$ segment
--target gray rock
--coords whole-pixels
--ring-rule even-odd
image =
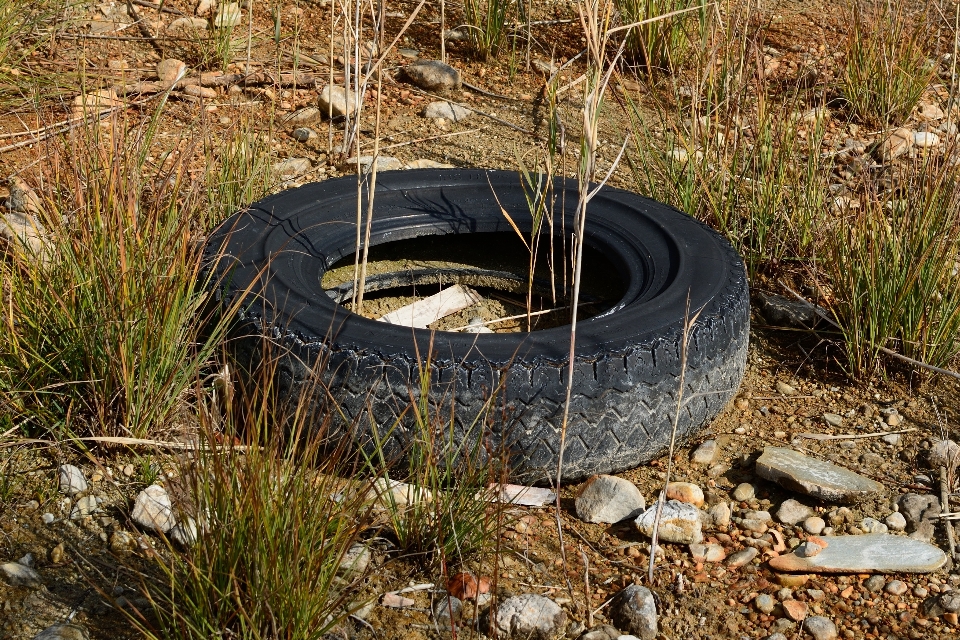
[[[869,592],[876,593],[883,589],[886,583],[886,578],[882,575],[873,575],[864,581],[863,585]]]
[[[610,613],[611,619],[618,629],[634,635],[643,640],[653,640],[658,634],[658,617],[654,596],[648,588],[634,584],[626,587],[614,596],[610,606]]]
[[[905,517],[900,512],[893,512],[884,519],[884,521],[890,531],[904,531],[907,525]]]
[[[750,563],[759,553],[755,547],[746,547],[745,549],[736,552],[728,556],[726,564],[732,568],[740,568]]]
[[[85,627],[74,624],[56,624],[45,629],[35,636],[33,640],[89,640],[89,634]]]
[[[759,292],[760,310],[763,315],[771,325],[783,327],[812,328],[820,319],[814,305],[806,302],[787,298],[777,295],[769,295]]]
[[[453,596],[447,595],[435,603],[432,611],[434,618],[440,627],[449,629],[459,621],[462,615],[463,605],[461,600]]]
[[[927,459],[930,467],[936,470],[942,467],[955,468],[960,460],[960,445],[951,440],[943,440],[933,443],[927,454]]]
[[[873,496],[883,491],[884,487],[879,483],[840,466],[803,455],[790,449],[778,447],[766,447],[756,464],[756,471],[761,477],[778,483],[789,490],[805,493],[822,500],[838,502],[850,502]]]
[[[162,60],[157,64],[156,71],[158,77],[161,83],[164,87],[170,87],[186,74],[187,67],[185,63],[179,60],[167,58]]]
[[[835,624],[828,618],[821,616],[812,616],[804,619],[803,623],[803,627],[806,632],[813,636],[814,640],[836,640],[838,637],[838,632]]]
[[[42,583],[40,574],[35,570],[29,567],[16,562],[8,562],[0,565],[0,574],[9,585],[26,587],[35,589],[40,587]]]
[[[945,613],[955,613],[960,612],[960,592],[954,591],[948,591],[938,595],[934,595],[927,598],[921,605],[921,611],[924,616],[928,618],[939,616]]]
[[[692,505],[674,500],[665,501],[660,519],[660,525],[658,531],[658,540],[662,542],[672,542],[682,544],[698,543],[702,541],[702,523],[699,510]],[[647,536],[652,538],[657,512],[656,502],[635,520],[635,525],[640,532]]]
[[[709,544],[695,543],[688,546],[689,550],[695,561],[709,562],[714,563],[722,561],[727,556],[721,544],[711,543]]]
[[[197,542],[199,538],[199,534],[197,522],[193,517],[188,516],[183,520],[179,521],[170,531],[170,537],[178,544],[182,547],[187,548],[194,546]]]
[[[692,453],[690,458],[691,462],[695,464],[708,466],[713,464],[716,460],[720,452],[719,444],[714,440],[707,440],[701,444]]]
[[[78,467],[68,464],[64,464],[59,467],[58,475],[59,487],[59,491],[67,495],[73,495],[87,490],[88,485],[83,473]]]
[[[422,113],[423,117],[430,119],[439,119],[441,118],[455,122],[461,122],[471,117],[474,112],[470,109],[463,106],[445,101],[436,101],[427,104]]]
[[[901,438],[901,434],[889,434],[882,437],[882,441],[889,445],[894,446],[899,445]]]
[[[597,475],[590,478],[583,486],[575,501],[575,509],[578,518],[588,523],[615,523],[638,516],[645,509],[645,500],[638,488],[629,480],[607,475]]]
[[[821,518],[817,516],[812,516],[803,521],[803,527],[806,532],[815,535],[820,535],[826,527],[825,521]]]
[[[78,519],[96,514],[100,511],[100,504],[104,503],[102,499],[91,495],[80,498],[74,505],[70,515],[70,519]]]
[[[902,581],[898,580],[894,580],[887,584],[884,590],[888,593],[892,595],[899,596],[903,595],[907,592],[908,588],[906,584]]]
[[[46,512],[41,517],[43,522],[48,525],[53,523],[56,518],[52,513]]]
[[[372,554],[370,550],[366,545],[359,543],[355,543],[346,552],[340,562],[338,570],[341,574],[351,575],[355,576],[364,574],[367,570],[372,559]]]
[[[33,556],[31,553],[27,553],[18,560],[19,564],[32,568],[35,566],[35,561]]]
[[[789,499],[784,501],[776,512],[776,516],[779,522],[793,526],[802,521],[814,515],[813,509],[793,499]]]
[[[287,158],[273,165],[272,170],[277,177],[288,180],[298,177],[310,171],[312,165],[309,159],[305,158]]]
[[[366,173],[370,171],[374,161],[373,156],[367,155],[366,156],[352,157],[347,159],[344,163],[342,168],[351,171],[356,171],[358,163],[362,173]],[[376,161],[376,164],[378,172],[404,169],[404,165],[397,158],[386,156],[379,156]]]
[[[320,119],[325,113],[316,107],[308,106],[297,110],[287,116],[283,119],[283,123],[287,125],[300,126],[310,124]]]
[[[56,624],[45,629],[35,636],[33,640],[89,640],[89,635],[87,631],[84,627],[73,624]]]
[[[776,603],[775,599],[770,594],[760,594],[755,598],[754,603],[757,609],[762,613],[769,614],[774,610]]]
[[[403,67],[404,74],[409,81],[420,88],[429,91],[442,91],[455,90],[461,88],[461,79],[459,71],[447,64],[433,60],[420,60]]]
[[[310,141],[310,140],[318,137],[318,134],[313,129],[306,127],[299,127],[294,129],[291,135],[296,141],[303,143]]]
[[[34,255],[46,256],[50,249],[46,231],[33,212],[20,210],[25,206],[24,202],[30,202],[29,198],[18,195],[11,179],[10,194],[7,200],[8,211],[0,210],[0,237],[5,238],[8,242],[17,243]]]
[[[934,147],[940,144],[940,138],[937,134],[930,132],[916,132],[914,135],[914,145],[920,148],[927,148]]]
[[[935,533],[935,528],[941,508],[938,498],[932,495],[925,495],[909,493],[901,496],[898,502],[900,512],[905,519],[907,524],[906,531],[913,537],[919,540],[930,541]]]
[[[609,625],[597,625],[582,633],[577,640],[618,640],[622,635],[618,629]]]
[[[938,547],[912,538],[887,534],[867,534],[861,535],[835,536],[827,538],[828,546],[813,557],[803,557],[795,553],[783,555],[769,560],[769,566],[776,571],[815,573],[928,573],[939,569],[946,561],[946,555]]]
[[[166,31],[172,35],[178,35],[188,37],[194,37],[203,32],[208,28],[209,24],[206,19],[195,17],[182,17],[173,21],[166,27]]]
[[[873,518],[868,517],[863,519],[860,525],[860,529],[866,533],[887,533],[888,529],[887,525],[880,522]]]
[[[176,519],[173,513],[171,500],[165,489],[159,485],[152,485],[140,492],[135,502],[132,514],[133,521],[142,527],[166,533],[176,524]]]
[[[726,527],[730,525],[731,521],[731,510],[727,502],[721,502],[714,505],[706,511],[715,527]]]
[[[239,3],[219,3],[217,12],[213,23],[214,27],[222,29],[231,29],[235,27],[240,23],[242,16]]]
[[[505,638],[540,640],[549,640],[566,624],[566,614],[553,600],[536,594],[525,594],[508,598],[499,605],[492,621],[495,632]]]
[[[355,114],[359,106],[356,96],[351,92],[349,95],[343,87],[332,85],[328,85],[321,90],[318,99],[318,105],[320,113],[325,116],[332,113],[333,117],[345,116],[349,113],[351,115]]]
[[[766,637],[766,640],[788,640],[787,636],[781,632],[776,632]]]
[[[756,492],[756,488],[753,484],[744,482],[738,485],[735,489],[732,495],[735,500],[741,502],[750,500],[755,497]]]
[[[843,426],[843,417],[837,414],[831,413],[824,413],[823,416],[824,420],[829,426],[838,427]]]

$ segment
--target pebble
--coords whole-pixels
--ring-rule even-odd
[[[769,565],[774,571],[817,573],[931,573],[944,565],[947,558],[943,551],[931,544],[907,537],[888,534],[834,536],[829,538],[829,544],[813,557],[803,557],[796,553],[783,555],[769,559]]]
[[[89,634],[85,627],[74,624],[55,624],[45,629],[35,636],[32,640],[89,640]]]
[[[174,35],[180,35],[188,37],[195,36],[200,32],[206,31],[208,24],[207,20],[200,18],[186,16],[188,17],[181,17],[171,22],[166,28],[167,32]]]
[[[879,148],[882,159],[888,162],[895,159],[908,152],[914,146],[916,139],[914,133],[911,129],[905,128],[900,128],[892,132],[889,137],[882,142]]]
[[[367,546],[360,543],[355,543],[346,551],[340,561],[338,568],[338,573],[346,575],[355,576],[361,575],[365,573],[371,561],[372,557],[371,551]]]
[[[631,482],[625,479],[608,475],[597,475],[591,477],[582,487],[575,501],[575,509],[577,517],[586,522],[611,524],[636,517],[645,509],[645,501],[639,489]]]
[[[42,585],[40,574],[32,568],[16,562],[8,562],[0,565],[0,574],[9,585],[14,586],[21,586],[36,589]]]
[[[217,3],[216,0],[200,0],[194,14],[200,16],[211,14]]]
[[[182,77],[186,74],[187,66],[184,62],[177,59],[168,58],[162,60],[157,64],[156,73],[164,87],[169,87],[173,85],[175,81]]]
[[[201,98],[205,100],[215,99],[218,95],[216,90],[211,87],[205,87],[198,85],[187,85],[182,90],[185,95]]]
[[[777,518],[781,523],[793,526],[802,521],[814,515],[813,509],[793,499],[788,499],[783,502],[776,513]]]
[[[821,518],[817,516],[811,516],[803,521],[803,529],[808,533],[814,535],[820,535],[826,527],[825,521]]]
[[[768,594],[760,594],[755,598],[754,603],[757,609],[762,613],[769,614],[775,609],[776,602],[772,596]]]
[[[837,640],[838,636],[838,632],[835,624],[827,618],[822,616],[813,616],[803,620],[803,627],[806,632],[813,636],[814,640]]]
[[[666,492],[666,498],[690,504],[700,508],[704,503],[704,494],[702,490],[698,485],[687,482],[672,482],[667,485]]]
[[[822,551],[824,547],[812,541],[805,541],[795,548],[794,552],[798,556],[804,558],[811,558],[817,556]]]
[[[904,595],[908,590],[907,585],[903,582],[899,580],[894,580],[887,584],[884,590],[888,593],[892,595],[899,596]]]
[[[355,156],[347,159],[342,166],[343,169],[355,172],[358,164],[361,173],[366,173],[370,172],[375,158],[371,155],[365,155],[357,157]],[[376,161],[376,165],[378,172],[398,170],[403,169],[403,163],[396,158],[388,156],[379,156]]]
[[[835,464],[807,456],[791,449],[779,447],[766,447],[756,463],[756,473],[766,479],[777,482],[789,490],[803,492],[822,500],[838,502],[850,502],[878,494],[885,489],[881,484]]]
[[[321,118],[325,114],[318,107],[308,106],[297,110],[286,116],[283,120],[284,124],[296,126],[310,124]]]
[[[533,640],[548,640],[564,627],[566,620],[566,614],[553,600],[536,594],[525,594],[508,598],[498,605],[492,624],[495,633],[504,638],[521,638]]]
[[[133,476],[135,472],[135,468],[132,464],[128,464],[123,467],[122,473],[125,477],[129,478]]]
[[[792,386],[779,380],[776,384],[776,390],[780,393],[785,396],[791,396],[796,394],[797,390]]]
[[[781,632],[776,632],[766,637],[766,640],[788,640],[787,636]]]
[[[781,604],[788,618],[794,621],[803,621],[807,614],[808,608],[807,603],[794,599],[789,599],[783,601]]]
[[[88,485],[83,473],[78,467],[68,464],[60,465],[58,472],[59,490],[62,494],[73,495],[87,490]]]
[[[93,515],[100,511],[100,506],[103,502],[102,499],[92,495],[88,495],[77,500],[70,514],[70,518],[74,520]]]
[[[455,597],[448,595],[437,601],[432,610],[434,617],[438,624],[443,627],[452,628],[455,623],[460,620],[462,614],[463,604],[461,600]]]
[[[704,544],[697,543],[689,545],[689,549],[694,561],[715,563],[723,561],[726,557],[726,553],[720,544],[712,543]]]
[[[891,446],[896,446],[900,444],[901,438],[901,434],[889,434],[882,437],[882,441]]]
[[[928,148],[936,146],[940,143],[940,138],[937,134],[930,132],[918,132],[914,134],[914,143],[917,147],[924,148]]]
[[[453,122],[461,122],[473,116],[474,112],[470,109],[460,105],[445,101],[437,101],[426,104],[422,112],[423,117],[436,120],[441,119],[449,120]]]
[[[936,496],[908,493],[901,496],[898,502],[899,510],[906,522],[906,531],[914,538],[925,541],[930,541],[934,535],[936,526],[941,509],[939,501]]]
[[[318,134],[312,129],[307,127],[299,127],[294,129],[291,135],[296,141],[303,143],[307,142],[312,139],[317,138]]]
[[[860,529],[866,533],[888,533],[888,528],[886,524],[880,522],[873,518],[868,517],[863,519],[860,525]]]
[[[48,525],[53,523],[55,520],[55,516],[51,513],[47,512],[42,514],[41,518],[44,523]]]
[[[306,158],[288,158],[276,163],[272,166],[272,173],[282,179],[293,179],[307,173],[312,167],[310,160]]]
[[[916,585],[913,589],[914,596],[921,598],[925,598],[928,594],[928,589],[920,585]]]
[[[688,545],[701,542],[703,538],[700,511],[692,505],[674,500],[669,500],[663,505],[658,532],[658,539],[663,542],[671,542]],[[657,508],[656,502],[635,520],[635,527],[646,536],[652,537]]]
[[[120,99],[114,89],[103,89],[80,95],[75,97],[72,104],[72,114],[77,117],[86,115],[117,107],[123,106],[124,102]]]
[[[327,85],[321,91],[318,97],[317,102],[319,110],[322,115],[326,116],[332,112],[333,117],[343,116],[348,114],[353,115],[359,107],[358,101],[353,93],[348,94],[344,88],[334,85]]]
[[[750,483],[745,482],[738,485],[735,489],[732,495],[735,500],[742,502],[750,500],[754,498],[756,493],[756,487]]]
[[[367,495],[368,500],[377,500],[382,507],[389,509],[403,509],[421,501],[427,503],[432,501],[433,497],[429,490],[418,486],[384,478],[377,478]]]
[[[726,564],[732,568],[737,568],[745,566],[753,560],[759,553],[755,547],[747,547],[728,556]]]
[[[843,424],[843,417],[837,414],[831,413],[824,413],[823,416],[824,421],[829,425],[835,427],[841,427]]]
[[[65,551],[65,547],[63,542],[60,542],[50,550],[49,555],[50,562],[54,564],[59,564],[64,559]]]
[[[933,443],[927,454],[927,459],[930,467],[936,471],[941,467],[953,468],[960,459],[960,445],[951,440],[941,440]]]
[[[239,3],[220,3],[213,23],[214,27],[222,29],[231,29],[235,27],[240,23],[242,16]]]
[[[869,592],[876,593],[883,589],[886,583],[885,577],[881,575],[873,575],[864,581],[863,585]]]
[[[643,640],[653,640],[658,634],[658,616],[654,596],[648,588],[634,584],[628,586],[616,594],[611,603],[610,608],[611,620],[618,629],[633,635]]]
[[[135,502],[132,514],[133,521],[142,527],[166,533],[177,523],[172,510],[172,502],[166,491],[162,486],[154,484],[141,491]]]
[[[447,64],[434,60],[419,60],[402,68],[407,80],[422,89],[429,91],[446,91],[459,89],[461,85],[461,80],[459,71]]]
[[[729,526],[731,522],[731,511],[727,502],[721,502],[707,509],[707,513],[711,519],[714,526],[717,527],[724,528]]]
[[[708,466],[714,463],[720,452],[720,447],[716,440],[707,440],[698,446],[692,453],[690,459],[693,464],[703,465]]]
[[[197,522],[193,517],[188,516],[183,520],[178,522],[170,531],[170,536],[172,540],[184,548],[188,548],[193,546],[197,543],[199,534]]]

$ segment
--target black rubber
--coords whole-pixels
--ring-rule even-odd
[[[478,334],[422,331],[374,321],[348,312],[320,288],[321,277],[332,264],[354,252],[357,185],[354,177],[316,183],[268,197],[225,221],[209,238],[205,258],[221,303],[250,288],[236,331],[242,356],[252,368],[262,356],[260,336],[269,335],[283,348],[276,371],[278,389],[292,401],[306,400],[334,417],[345,435],[347,430],[328,403],[333,397],[351,424],[351,437],[369,447],[374,422],[388,454],[401,452],[409,439],[409,416],[395,422],[419,391],[418,363],[430,353],[431,405],[456,408],[452,427],[447,419],[445,437],[457,439],[469,431],[493,393],[497,393],[484,435],[487,451],[507,448],[512,478],[527,482],[547,482],[556,477],[570,335],[569,326],[528,333]],[[678,421],[678,442],[682,442],[715,416],[734,394],[744,374],[749,332],[749,294],[744,264],[728,242],[706,226],[670,207],[624,190],[605,188],[588,205],[586,243],[602,251],[618,271],[627,291],[613,309],[578,323],[573,390],[563,460],[563,481],[633,468],[661,454],[668,445],[677,403],[685,313],[700,313],[689,337],[682,408]],[[478,170],[418,170],[385,172],[378,175],[371,244],[429,235],[514,231],[500,211],[501,204],[521,228],[529,230],[530,220],[518,173]],[[555,190],[567,189],[566,229],[572,229],[577,184],[558,181]],[[329,394],[318,390],[310,373],[316,367]]]

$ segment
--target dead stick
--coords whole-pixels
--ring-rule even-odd
[[[797,437],[817,440],[821,441],[830,440],[848,440],[878,437],[889,435],[901,434],[916,431],[916,428],[909,428],[901,430],[878,432],[863,434],[844,434],[838,435],[824,434],[802,433],[797,434]]]
[[[464,131],[453,132],[421,138],[404,142],[396,143],[381,147],[381,150],[390,149],[433,140],[452,137],[477,132],[487,127],[487,125],[484,126]]]
[[[187,14],[174,7],[169,6],[165,4],[161,4],[150,2],[147,0],[132,0],[133,4],[144,7],[179,16],[186,16]]]
[[[949,485],[947,468],[944,466],[940,468],[941,509],[945,511],[949,511]],[[956,548],[953,528],[952,523],[949,519],[944,519],[947,536],[950,549],[951,559],[956,560]]]

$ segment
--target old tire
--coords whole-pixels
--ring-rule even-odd
[[[266,334],[283,352],[271,362],[278,392],[292,402],[306,400],[361,446],[370,446],[373,426],[385,451],[400,454],[410,438],[409,420],[394,421],[419,393],[418,363],[430,352],[430,400],[441,407],[454,407],[454,420],[444,424],[445,438],[462,439],[494,392],[498,395],[484,435],[487,451],[506,450],[513,479],[541,483],[556,477],[567,375],[569,326],[527,333],[471,334],[417,330],[373,321],[349,312],[322,292],[319,283],[325,269],[354,251],[357,186],[355,177],[316,183],[268,197],[225,221],[209,238],[205,255],[217,298],[224,304],[247,292],[236,328],[240,357],[254,370],[262,356],[261,337]],[[678,443],[692,435],[721,410],[735,392],[744,374],[749,332],[749,294],[744,264],[728,242],[703,224],[670,207],[624,190],[604,188],[589,205],[585,240],[612,260],[626,286],[626,294],[611,311],[578,323],[575,368],[563,463],[564,482],[635,467],[661,454],[668,445],[677,408],[685,317],[698,315],[688,337],[681,406],[677,420]],[[411,170],[380,173],[377,184],[372,244],[425,235],[512,232],[499,207],[507,208],[516,223],[529,230],[529,217],[518,173],[477,170]],[[566,229],[572,228],[576,183],[557,181],[556,189],[568,189]],[[314,369],[329,393],[317,389]],[[335,397],[339,412],[323,404]]]

